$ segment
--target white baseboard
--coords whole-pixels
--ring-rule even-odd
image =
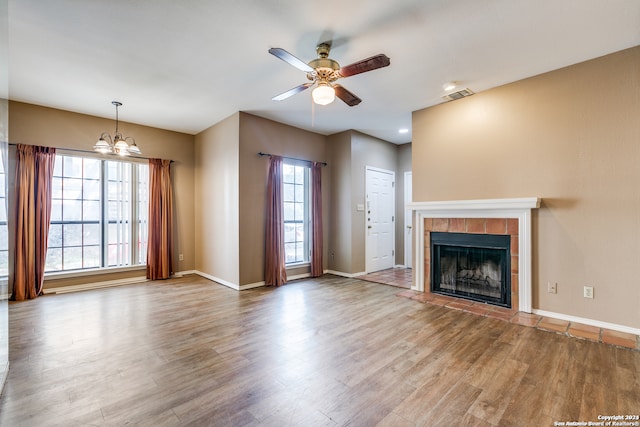
[[[240,291],[245,290],[261,287],[263,287],[265,286],[265,282],[264,281],[258,282],[242,285],[239,288]]]
[[[193,273],[212,281],[232,289],[239,291],[260,287],[265,286],[265,281],[241,285],[239,285],[217,277],[208,274],[200,271],[194,270]]]
[[[87,284],[74,285],[58,287],[48,288],[43,289],[43,294],[58,294],[96,289],[119,286],[142,283],[150,281],[144,276],[140,276],[138,277],[128,278],[106,281],[86,283]]]
[[[176,272],[171,276],[177,278],[182,277],[186,275],[197,274],[197,271],[195,270],[187,270],[185,271]]]
[[[225,280],[208,274],[197,270],[195,270],[194,273],[200,276],[208,279],[212,281],[217,283],[235,290],[241,290],[239,285]]]
[[[367,273],[365,272],[351,273],[347,273],[331,270],[325,270],[326,273],[348,278],[353,278],[364,275]]]
[[[265,281],[259,281],[261,282],[257,282],[243,285],[240,286],[240,290],[245,290],[260,287],[266,286]],[[288,276],[287,277],[287,282],[300,279],[311,277],[311,273],[305,273],[296,275]]]
[[[238,285],[216,277],[199,271],[194,271],[194,273],[206,278],[210,280],[228,287],[236,290],[241,291],[266,286],[264,281],[256,282],[242,285]],[[300,279],[311,277],[310,273],[304,273],[298,275],[288,276],[287,281],[295,280]]]
[[[604,328],[621,332],[629,333],[637,335],[640,335],[640,329],[630,327],[596,320],[579,317],[536,309],[532,309],[533,313],[541,316],[548,317],[571,322],[579,323],[596,327]]]

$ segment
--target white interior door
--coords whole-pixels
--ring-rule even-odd
[[[413,250],[412,239],[412,210],[406,206],[412,202],[412,172],[405,172],[404,177],[404,204],[405,208],[404,223],[405,227],[404,232],[404,246],[405,266],[408,268],[412,268],[412,254]]]
[[[367,273],[394,267],[395,237],[394,227],[395,189],[395,172],[371,167],[366,167],[366,186],[366,238],[365,251],[366,263],[365,267]]]

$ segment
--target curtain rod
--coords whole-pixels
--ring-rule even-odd
[[[308,162],[312,162],[312,161],[304,159],[301,159],[292,157],[282,156],[278,156],[285,159],[301,161]],[[258,155],[261,156],[268,156],[270,157],[275,155],[268,153],[258,152]],[[318,162],[324,166],[327,166],[327,163],[325,162]]]
[[[57,147],[55,148],[64,151],[76,152],[90,154],[102,154],[102,156],[106,156],[110,153],[98,153],[94,151],[66,148],[61,148]],[[151,158],[143,156],[138,156],[129,155],[125,156],[118,156],[118,157],[123,159],[130,158],[148,160],[152,159]],[[19,144],[17,143],[8,143],[8,145],[12,146],[16,146]],[[176,162],[174,160],[170,160],[171,164],[172,163]],[[113,157],[118,155],[112,153]],[[24,145],[30,145],[28,144],[21,144]]]

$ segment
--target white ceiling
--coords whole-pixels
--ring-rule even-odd
[[[640,0],[328,0],[315,2],[294,0],[9,0],[9,93],[0,93],[4,98],[109,118],[115,115],[111,100],[121,100],[120,120],[195,134],[240,110],[323,134],[353,129],[396,143],[411,142],[411,133],[399,135],[398,128],[411,128],[411,112],[442,102],[443,82],[454,81],[477,92],[640,44]],[[312,105],[310,90],[276,103],[271,97],[307,81],[304,73],[267,53],[269,47],[282,47],[306,62],[316,57],[315,45],[329,39],[334,41],[331,57],[343,65],[383,52],[391,58],[391,66],[341,80],[341,84],[364,100],[354,108],[337,101],[327,106]]]

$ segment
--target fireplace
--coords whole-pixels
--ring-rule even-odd
[[[477,234],[467,233],[437,232],[430,232],[431,254],[431,292],[487,303],[504,307],[511,308],[511,254],[510,246],[511,240],[510,235]]]
[[[532,210],[540,207],[541,199],[536,197],[527,198],[415,202],[408,205],[414,214],[415,248],[414,281],[412,289],[419,292],[432,293],[431,278],[431,234],[437,232],[508,235],[511,239],[510,248],[510,255],[511,311],[532,312],[531,256],[532,252]]]

